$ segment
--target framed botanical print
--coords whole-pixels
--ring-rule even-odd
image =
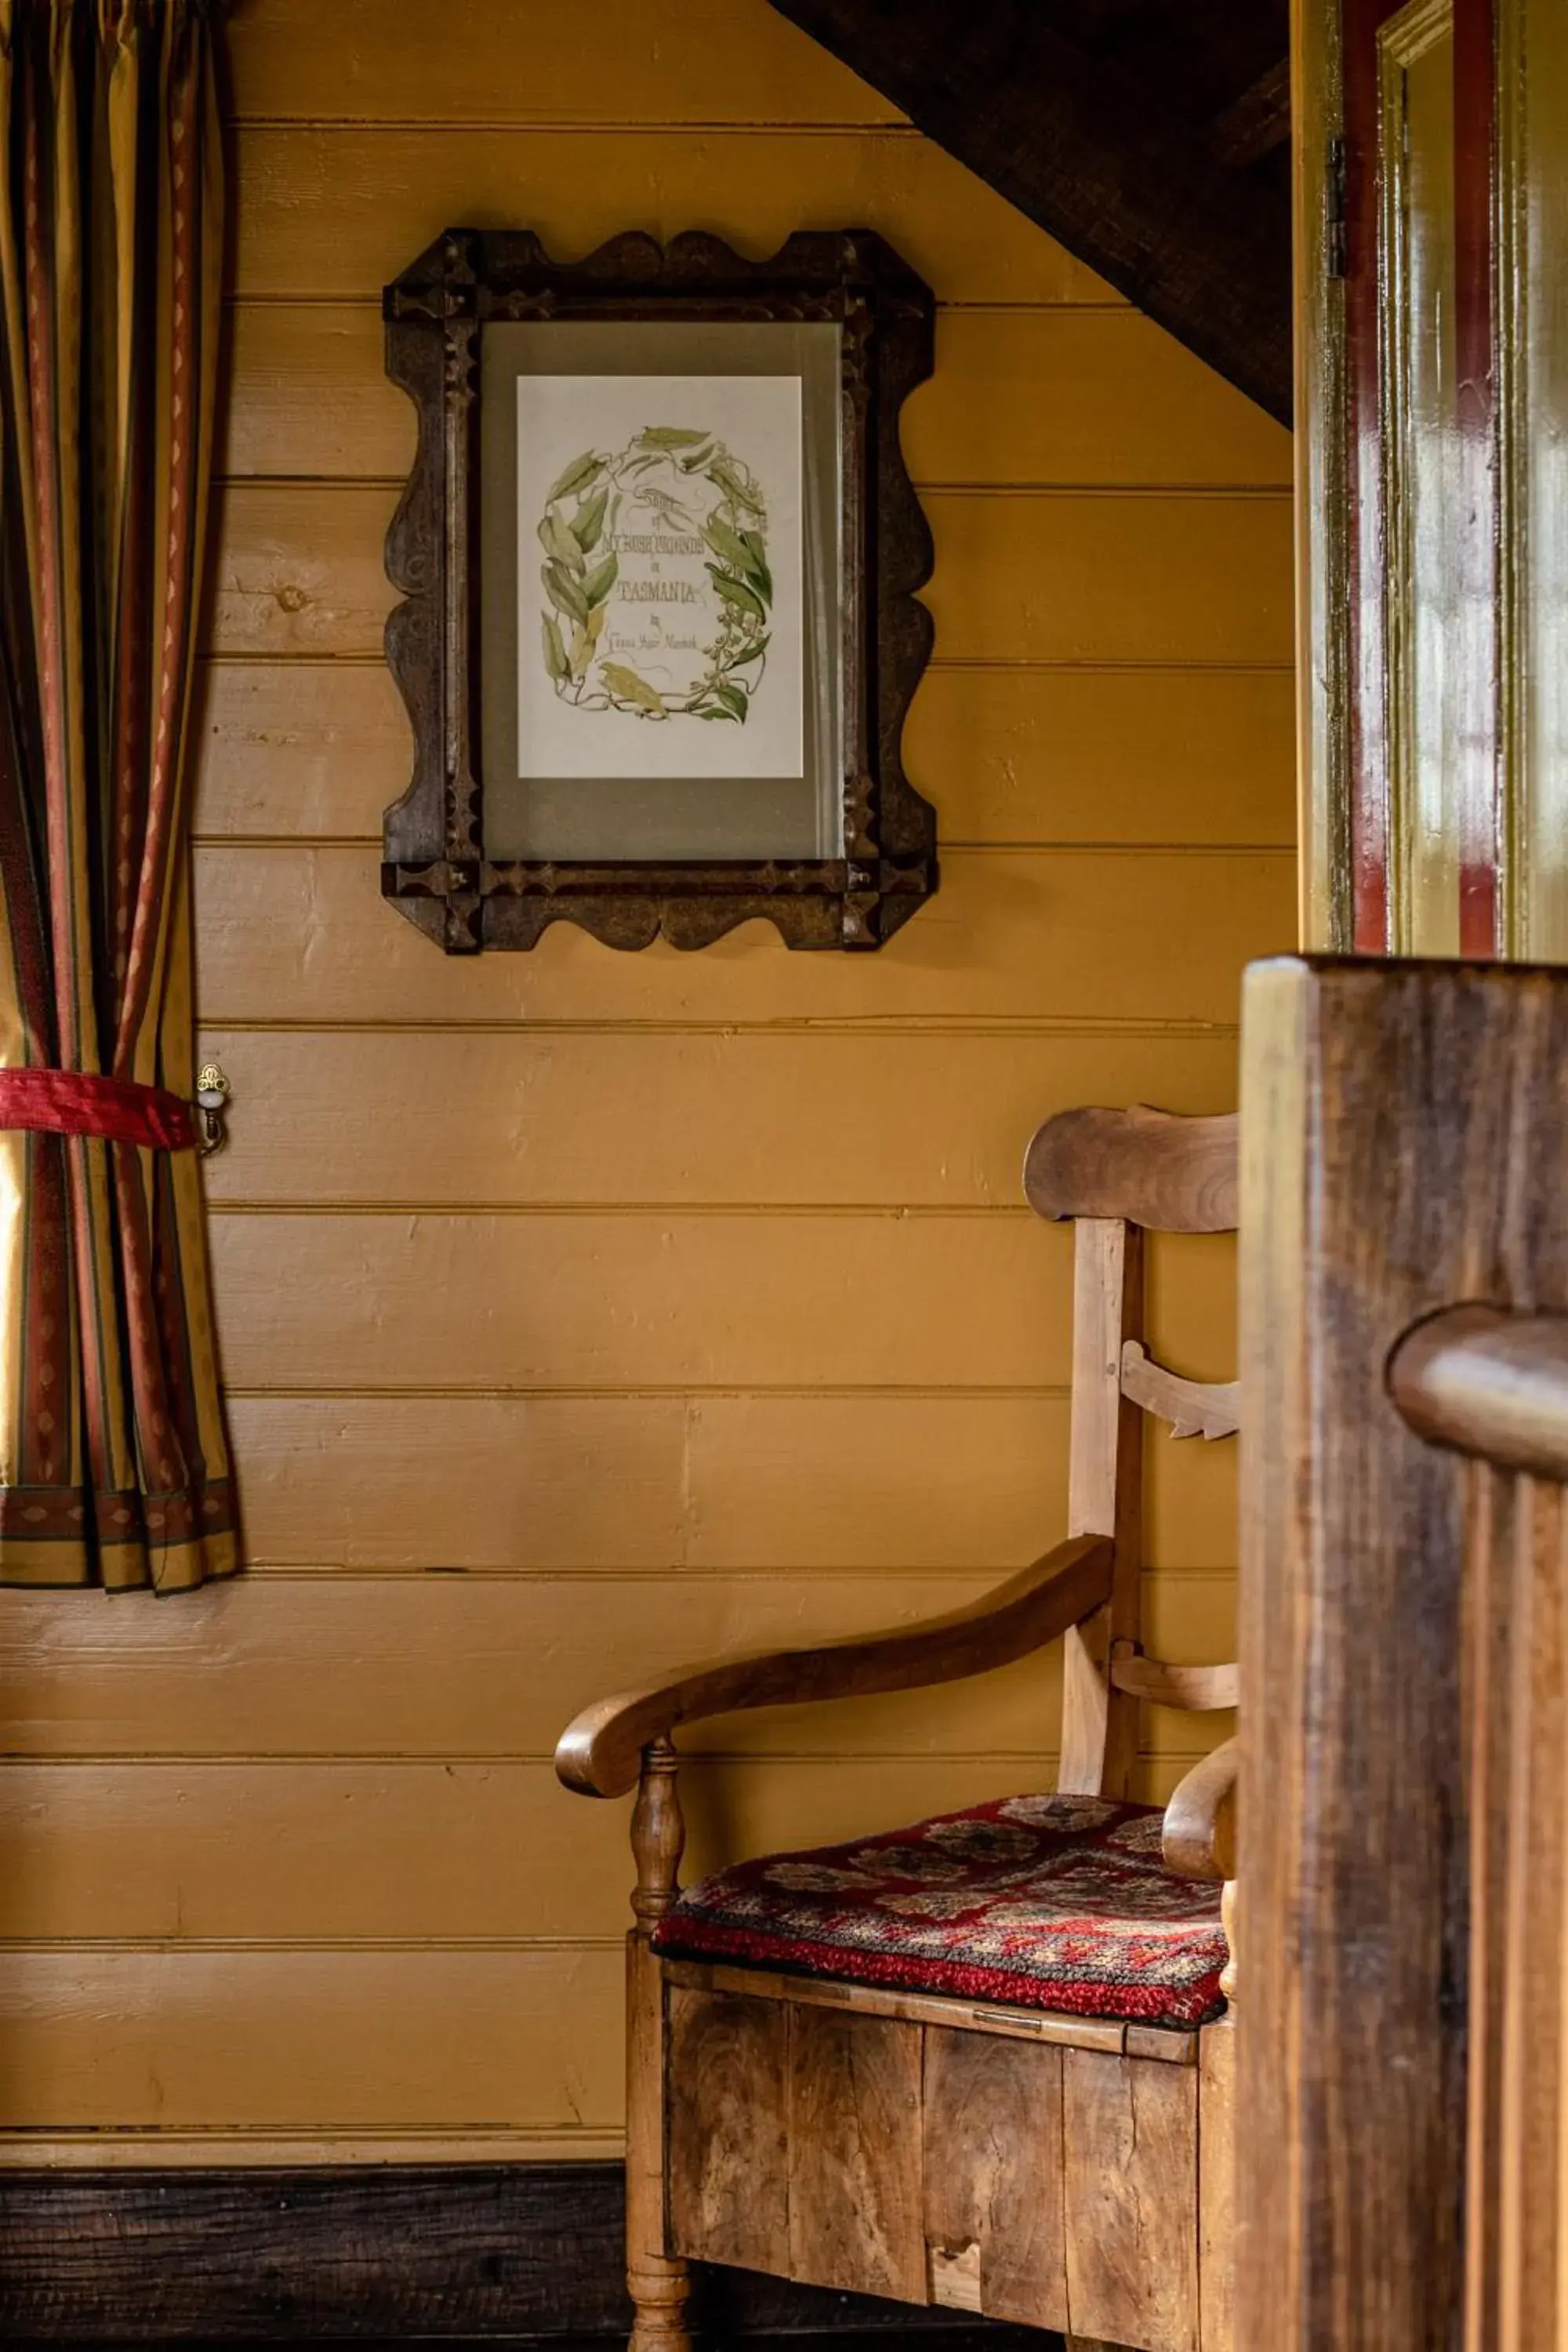
[[[388,369],[419,409],[418,455],[388,539],[388,572],[405,598],[387,623],[388,656],[414,722],[415,777],[386,819],[384,893],[449,952],[532,946],[550,921],[571,919],[615,946],[638,948],[659,935],[691,948],[762,915],[795,947],[877,948],[937,886],[933,813],[900,765],[902,719],[930,651],[931,620],[916,593],[930,574],[930,537],[900,451],[899,408],[931,368],[932,300],[923,282],[870,233],[800,234],[768,261],[746,261],[711,236],[621,236],[579,263],[554,264],[532,234],[449,231],[386,290]]]

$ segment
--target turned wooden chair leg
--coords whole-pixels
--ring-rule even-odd
[[[692,2352],[684,2312],[690,2284],[688,2264],[667,2254],[665,2091],[665,2019],[660,1967],[649,1943],[652,1930],[674,1901],[685,1835],[676,1785],[678,1760],[670,1741],[660,1738],[645,1748],[632,1824],[632,1847],[637,1873],[632,1905],[637,1923],[628,1938],[626,2223],[627,2284],[635,2312],[631,2352]]]

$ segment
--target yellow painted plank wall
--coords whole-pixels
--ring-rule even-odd
[[[132,2162],[609,2153],[618,2145],[626,1810],[568,1799],[548,1769],[553,1736],[580,1703],[696,1654],[834,1634],[950,1607],[1056,1539],[1064,1518],[1069,1239],[1022,1210],[1018,1160],[1039,1118],[1084,1099],[1229,1107],[1242,962],[1292,943],[1289,446],[1280,432],[758,0],[605,0],[590,14],[535,0],[252,0],[233,20],[238,270],[219,561],[205,668],[197,851],[203,1020],[236,1088],[231,1149],[209,1171],[221,1319],[254,1569],[239,1585],[172,1602],[10,1593],[0,1618],[0,2156]],[[906,446],[935,530],[937,656],[910,717],[909,764],[942,815],[943,891],[879,957],[790,956],[761,928],[697,955],[617,956],[562,928],[531,955],[447,962],[378,898],[379,814],[407,780],[408,731],[381,661],[382,539],[412,446],[411,412],[382,376],[378,289],[445,225],[534,225],[564,255],[619,228],[711,227],[760,252],[798,226],[876,226],[929,277],[941,300],[937,377],[906,410]],[[867,1830],[1049,1778],[1058,1671],[1048,1658],[971,1686],[711,1727],[689,1773],[693,1860]],[[1234,1460],[1152,1439],[1150,1640],[1175,1658],[1225,1656],[1233,1643]],[[1233,1366],[1231,1248],[1193,1239],[1153,1251],[1155,1344],[1199,1377]],[[1144,1726],[1144,1786],[1162,1795],[1214,1725],[1152,1712]]]

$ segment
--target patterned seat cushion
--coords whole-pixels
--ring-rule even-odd
[[[1226,1958],[1218,1886],[1177,1877],[1163,1867],[1160,1810],[1091,1798],[1043,1794],[1002,1800],[840,1846],[765,1857],[722,1871],[689,1889],[656,1930],[654,1945],[664,1955],[748,1964],[861,1983],[1173,2027],[1194,2027],[1224,2009],[1218,1980]]]

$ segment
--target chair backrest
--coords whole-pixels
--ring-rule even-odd
[[[1189,1381],[1155,1362],[1144,1349],[1142,1232],[1218,1233],[1236,1229],[1239,1156],[1237,1116],[1185,1117],[1140,1106],[1130,1109],[1086,1108],[1061,1113],[1038,1129],[1026,1157],[1024,1181],[1029,1203],[1042,1217],[1076,1223],[1068,1534],[1107,1534],[1117,1547],[1112,1596],[1099,1616],[1066,1638],[1059,1790],[1128,1796],[1137,1765],[1139,1699],[1185,1706],[1221,1707],[1236,1704],[1236,1669],[1169,1667],[1142,1655],[1140,1612],[1142,1565],[1142,1415],[1147,1412],[1171,1423],[1175,1435],[1219,1438],[1234,1433],[1237,1421],[1236,1386]]]

